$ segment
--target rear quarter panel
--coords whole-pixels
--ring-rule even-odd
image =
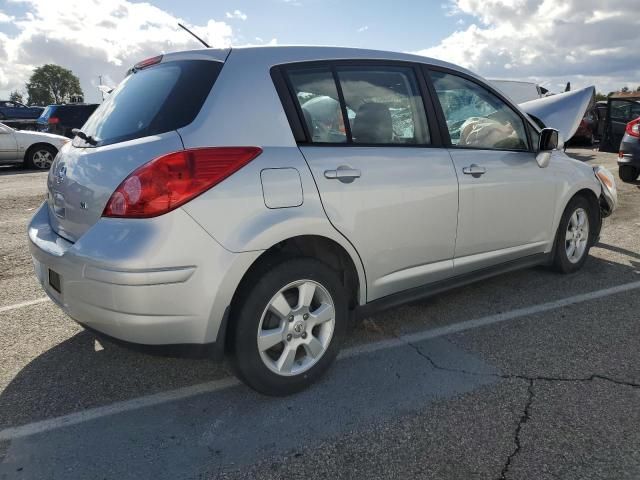
[[[225,248],[233,252],[243,252],[261,250],[266,250],[280,242],[301,235],[316,235],[326,237],[340,244],[352,258],[360,278],[362,302],[366,294],[364,270],[358,254],[352,245],[330,224],[323,209],[315,183],[306,163],[298,148],[294,147],[265,147],[261,155],[226,180],[182,207],[199,224],[218,242]],[[300,206],[283,208],[266,208],[261,181],[261,174],[264,170],[274,168],[294,168],[299,174],[302,187],[302,202]]]

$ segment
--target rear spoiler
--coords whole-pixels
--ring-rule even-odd
[[[581,121],[590,105],[595,101],[595,88],[591,86],[583,89],[567,92],[521,103],[519,107],[534,119],[542,122],[545,127],[554,128],[558,130],[560,134],[560,140],[559,144],[563,144],[573,136],[577,130]]]

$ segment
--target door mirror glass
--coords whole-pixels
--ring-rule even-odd
[[[559,142],[559,135],[558,130],[550,128],[546,128],[541,131],[540,135],[539,146],[539,152],[546,152],[554,150],[558,148]]]
[[[550,161],[552,151],[557,149],[559,145],[559,132],[555,129],[549,128],[545,128],[540,132],[538,153],[536,156],[536,160],[540,168],[546,168]]]

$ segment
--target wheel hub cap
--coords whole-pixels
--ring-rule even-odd
[[[294,323],[293,328],[292,327],[293,332],[292,332],[294,336],[301,336],[306,330],[306,326],[304,321],[303,320],[299,320]]]

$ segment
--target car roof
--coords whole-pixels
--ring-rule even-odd
[[[50,107],[67,107],[86,106],[96,106],[100,104],[94,103],[72,103],[70,104],[51,104],[47,106]]]
[[[164,55],[163,61],[207,55],[220,60],[226,58],[228,54],[242,56],[253,61],[273,66],[285,63],[312,61],[343,60],[382,60],[411,62],[444,67],[470,75],[485,80],[481,77],[463,67],[440,60],[416,54],[379,50],[347,47],[327,46],[293,45],[278,45],[276,46],[257,46],[235,47],[228,49],[201,49],[175,52]]]

